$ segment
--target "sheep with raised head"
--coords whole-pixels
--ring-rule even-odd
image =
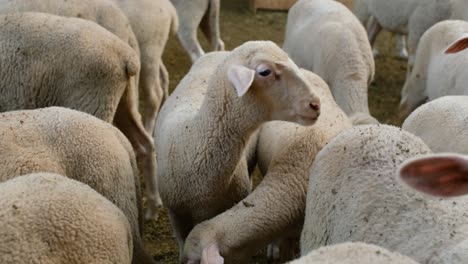
[[[134,50],[116,36],[95,23],[81,19],[61,17],[49,14],[25,12],[1,16],[0,27],[0,78],[0,112],[14,110],[39,108],[51,106],[62,106],[82,111],[93,115],[107,122],[112,122],[125,134],[132,144],[139,161],[140,169],[147,183],[149,206],[155,206],[157,188],[155,179],[156,165],[153,140],[143,127],[138,109],[137,91],[134,80],[139,71],[140,60]],[[43,1],[34,1],[39,5]]]
[[[2,137],[0,145],[0,181],[5,181],[14,177],[28,173],[45,172],[57,173],[86,184],[108,199],[121,209],[130,222],[133,238],[133,263],[154,263],[151,257],[145,253],[140,235],[142,225],[140,189],[137,167],[134,153],[130,144],[127,139],[117,128],[95,117],[85,113],[62,107],[51,107],[42,109],[13,111],[0,113],[0,133]]]
[[[220,51],[224,50],[224,42],[221,40],[219,26],[220,0],[171,0],[177,11],[180,23],[178,31],[178,35],[180,42],[191,58],[192,62],[194,62],[203,55],[205,54],[197,38],[197,32],[199,27],[207,38],[213,51]]]
[[[464,154],[468,154],[468,125],[467,121],[468,113],[468,96],[445,96],[422,105],[412,112],[404,122],[402,126],[403,129],[419,137],[429,146],[432,151],[437,153],[444,152],[452,152]]]
[[[145,128],[149,133],[153,133],[156,117],[162,103],[169,95],[169,76],[166,68],[162,60],[162,55],[170,33],[176,33],[178,29],[178,18],[174,7],[169,0],[114,0],[128,17],[130,24],[138,42],[139,48],[141,55],[141,69],[139,81],[139,88],[140,96],[143,102],[142,108],[143,121]]]
[[[309,168],[316,154],[330,140],[342,130],[352,126],[346,115],[335,102],[327,85],[320,77],[306,70],[301,70],[307,81],[321,101],[321,115],[316,124],[306,127],[293,123],[281,121],[268,122],[261,127],[258,137],[256,149],[259,166],[265,177],[257,188],[248,196],[232,208],[219,215],[196,226],[189,235],[185,245],[184,258],[194,261],[202,259],[208,263],[220,263],[222,257],[234,263],[247,263],[246,259],[275,240],[290,236],[298,238],[303,220],[305,206],[307,182]],[[291,254],[292,250],[288,248],[280,248],[280,259],[284,261],[293,258]]]
[[[431,101],[437,98],[448,95],[468,95],[467,81],[468,71],[467,63],[468,54],[467,45],[464,45],[468,35],[468,22],[459,20],[448,20],[436,24],[427,31],[422,36],[417,49],[415,63],[411,73],[407,78],[401,93],[400,110],[401,116],[406,116],[427,100]]]
[[[198,223],[211,218],[228,209],[247,196],[251,188],[245,153],[246,145],[254,132],[264,123],[271,120],[285,120],[310,125],[316,122],[320,112],[320,99],[313,93],[314,86],[307,82],[304,75],[281,48],[269,41],[249,41],[230,52],[215,52],[202,57],[193,66],[163,106],[157,121],[155,137],[158,161],[158,174],[161,198],[169,210],[170,220],[178,241],[181,255],[183,251],[185,239],[192,228]]]
[[[344,131],[332,140],[317,156],[311,169],[304,227],[301,237],[302,256],[319,247],[349,241],[358,241],[374,244],[405,255],[421,263],[466,263],[466,258],[455,260],[458,255],[468,251],[466,223],[468,219],[466,215],[468,196],[454,201],[430,199],[403,186],[395,176],[398,167],[409,158],[430,153],[430,149],[418,137],[395,127],[379,125],[357,127]]]
[[[327,82],[337,103],[351,119],[354,125],[362,124],[377,123],[379,122],[370,115],[368,105],[368,87],[374,76],[375,67],[371,49],[364,28],[351,11],[340,3],[330,0],[300,0],[289,11],[284,44],[284,49],[299,66],[315,72]]]
[[[364,264],[419,264],[411,259],[396,252],[392,252],[384,248],[373,245],[360,242],[346,242],[339,244],[321,247],[294,261],[290,262],[290,264],[357,264],[355,263]]]
[[[42,12],[67,17],[77,17],[95,22],[117,36],[135,50],[136,54],[140,57],[140,49],[136,38],[128,19],[119,7],[111,0],[43,0],[39,1],[21,0],[0,0],[0,13],[5,14],[19,12]],[[128,86],[120,103],[116,113],[114,108],[119,100],[113,99],[112,106],[108,105],[99,106],[107,113],[96,112],[96,116],[107,121],[113,121],[120,128],[133,144],[141,165],[141,169],[147,183],[148,203],[148,215],[154,215],[156,205],[160,203],[156,194],[157,190],[155,179],[155,159],[153,152],[154,148],[150,132],[145,131],[138,108],[138,81],[140,74],[144,74],[140,70],[140,60],[131,59],[138,66],[131,65],[128,77],[135,83]],[[106,56],[117,56],[121,54],[128,54],[128,52],[119,53],[111,48],[107,49],[94,48],[92,45],[100,46],[99,42],[94,43],[90,33],[85,34],[90,38],[85,41],[79,39],[79,36],[74,37],[76,43],[83,43],[83,47],[98,52],[105,52]],[[65,71],[78,72],[78,68],[86,68],[86,63],[93,63],[97,60],[91,57],[88,61],[69,61],[76,64],[71,67],[64,63],[62,70],[57,71],[65,75]],[[84,102],[92,94],[85,96],[79,95],[77,103],[82,104],[79,108],[76,104],[60,105],[82,110],[91,114],[95,113],[83,110]],[[92,81],[103,69],[113,70],[111,65],[101,67],[93,74],[89,72],[87,78]],[[142,91],[144,106],[153,105],[153,98]],[[107,91],[109,97],[121,96],[121,88],[113,91]],[[53,48],[59,51],[66,51],[68,47],[78,46],[71,41],[67,46]],[[66,55],[71,56],[64,52],[50,55],[52,58]],[[39,35],[44,34],[48,29],[36,29]],[[52,78],[51,83],[59,85],[59,78]],[[94,32],[98,36],[106,37],[110,34]],[[23,105],[14,107],[15,109],[30,108]],[[20,86],[22,83],[9,83],[9,85]],[[40,42],[46,39],[41,36],[36,41]],[[49,78],[48,74],[44,68],[44,77]],[[78,86],[78,80],[70,82]],[[98,107],[93,103],[86,103],[93,107]],[[82,54],[89,54],[89,51],[81,51]],[[66,32],[67,25],[60,30]],[[92,100],[96,100],[105,94],[102,94]],[[146,49],[142,55],[146,59]],[[57,105],[50,102],[46,106]],[[143,79],[142,87],[145,83],[147,79]],[[18,49],[23,44],[18,43]],[[62,96],[68,96],[69,91]],[[76,56],[81,57],[78,51]],[[34,85],[40,86],[40,82]],[[41,96],[36,100],[42,100]],[[58,40],[56,36],[51,37]],[[69,83],[71,78],[67,77]],[[71,85],[67,83],[64,87]],[[36,43],[40,46],[44,44]],[[91,87],[79,89],[89,89]]]
[[[122,211],[104,197],[85,184],[56,174],[46,173],[34,173],[17,177],[0,184],[0,247],[0,262],[4,264],[49,263],[97,263],[130,264],[132,257],[132,236],[129,223]],[[92,177],[98,175],[87,175]]]

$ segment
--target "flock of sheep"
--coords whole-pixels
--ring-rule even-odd
[[[422,263],[468,263],[468,255],[468,175],[468,127],[468,52],[468,1],[461,0],[355,0],[354,12],[335,0],[299,0],[289,11],[283,48],[270,41],[249,41],[230,51],[225,51],[219,28],[220,0],[0,0],[0,188],[0,263],[157,263],[144,249],[142,237],[144,219],[154,219],[161,204],[168,209],[173,231],[178,243],[180,263],[197,264],[248,263],[250,258],[266,246],[269,260],[284,263]],[[375,72],[374,56],[379,52],[371,45],[382,28],[398,34],[397,56],[408,59],[407,79],[401,93],[400,114],[406,118],[401,128],[380,124],[369,112],[367,92]],[[161,58],[170,32],[176,33],[194,64],[173,93],[169,94],[169,76]],[[215,51],[205,54],[196,38],[199,27]],[[253,191],[251,175],[257,166],[264,177]],[[147,203],[143,211],[140,174],[145,181]]]

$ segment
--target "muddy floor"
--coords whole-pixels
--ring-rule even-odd
[[[222,0],[221,21],[221,35],[227,49],[231,49],[249,40],[272,40],[281,46],[283,41],[287,14],[283,12],[259,11],[255,14],[249,10],[248,0]],[[380,50],[380,56],[376,58],[376,78],[369,88],[369,103],[372,115],[376,117],[381,123],[399,125],[398,114],[398,106],[400,90],[403,85],[406,71],[406,62],[398,60],[392,57],[394,47],[390,34],[380,34],[377,45]],[[161,209],[157,221],[146,222],[144,237],[147,249],[158,263],[177,263],[178,255],[177,245],[171,230],[166,211]],[[170,87],[172,91],[187,72],[191,65],[190,59],[181,46],[176,37],[172,36],[169,41],[163,58],[170,74]],[[260,253],[251,263],[266,263],[264,254]],[[207,42],[203,41],[203,46],[207,47]]]

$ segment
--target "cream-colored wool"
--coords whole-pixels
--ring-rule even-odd
[[[115,205],[85,184],[67,178],[60,175],[42,172],[17,177],[0,184],[0,247],[0,263],[5,264],[24,264],[28,263],[49,264],[78,263],[103,264],[130,264],[132,257],[132,238],[130,226],[126,217]]]
[[[172,225],[177,237],[181,252],[186,237],[195,224],[211,218],[231,207],[249,194],[251,186],[245,154],[246,144],[260,125],[270,120],[284,120],[310,125],[314,123],[319,114],[319,99],[312,91],[316,88],[307,82],[302,72],[277,45],[269,41],[253,41],[247,42],[230,52],[215,52],[202,57],[194,65],[163,106],[157,121],[155,137],[158,161],[158,175],[161,197],[164,203],[168,207]]]
[[[358,242],[348,242],[319,248],[300,258],[294,261],[290,262],[290,264],[418,264],[414,260],[395,252],[391,252],[384,248],[369,244]]]
[[[464,50],[454,54],[444,54],[445,50],[454,42],[464,34],[468,32],[468,22],[460,20],[448,20],[436,24],[426,31],[420,40],[416,54],[416,60],[412,71],[410,75],[407,79],[401,93],[400,109],[402,116],[405,116],[422,104],[427,100],[431,101],[437,98],[448,95],[468,95],[468,69],[467,64],[468,50]]]
[[[180,23],[178,34],[179,39],[182,45],[189,55],[193,63],[205,53],[200,44],[197,37],[197,32],[199,27],[207,38],[213,51],[220,51],[224,50],[224,42],[221,40],[219,26],[220,4],[220,0],[171,0],[177,11]]]
[[[51,107],[42,109],[5,112],[0,114],[0,134],[2,139],[0,143],[0,181],[4,181],[23,174],[41,172],[57,173],[78,181],[85,183],[119,207],[127,217],[132,229],[134,245],[133,263],[153,263],[151,257],[144,252],[140,236],[141,210],[141,203],[138,173],[134,154],[131,145],[123,134],[115,127],[93,116],[77,111],[60,107]]]
[[[468,154],[468,96],[445,96],[422,105],[415,110],[405,121],[402,126],[403,129],[421,138],[430,148],[434,153],[447,152],[453,152],[463,154]]]
[[[407,256],[421,263],[444,263],[449,264],[466,263],[466,258],[455,260],[454,256],[465,255],[468,250],[467,236],[468,232],[466,224],[468,220],[467,209],[468,197],[446,200],[436,199],[421,195],[401,184],[396,176],[399,165],[409,158],[430,153],[429,148],[417,137],[398,128],[384,125],[373,125],[356,127],[342,132],[320,151],[311,168],[304,226],[301,237],[301,248],[302,256],[319,247],[350,241],[358,241],[374,244]]]
[[[162,61],[162,55],[171,30],[174,35],[178,29],[178,20],[176,10],[169,0],[114,0],[127,16],[129,20],[138,42],[141,55],[141,69],[139,81],[139,86],[140,97],[143,102],[143,122],[146,129],[149,133],[153,133],[156,117],[162,103],[169,95],[169,75]]]
[[[190,259],[200,259],[210,245],[216,245],[220,255],[227,258],[230,263],[247,263],[246,257],[251,256],[274,240],[287,236],[293,231],[297,242],[303,219],[305,207],[307,183],[309,168],[319,150],[338,133],[342,130],[352,126],[346,115],[335,102],[327,85],[320,77],[306,70],[301,70],[306,79],[314,89],[314,93],[321,99],[322,113],[315,125],[307,127],[288,122],[280,121],[268,122],[261,127],[257,148],[258,163],[265,177],[258,187],[248,196],[232,208],[217,216],[196,226],[187,238],[184,254]],[[282,261],[286,260],[284,256],[290,255],[291,250],[281,248]]]
[[[143,127],[138,109],[137,91],[133,80],[139,71],[139,60],[135,51],[113,34],[93,22],[75,18],[68,18],[40,13],[23,13],[1,16],[0,27],[0,74],[2,78],[0,82],[0,112],[14,110],[39,108],[51,106],[62,106],[82,111],[93,115],[107,122],[112,122],[125,134],[132,144],[139,161],[140,169],[146,180],[149,192],[149,201],[156,201],[151,194],[157,189],[155,180],[156,164],[153,140]],[[36,0],[37,4],[44,3]]]
[[[0,14],[6,14],[16,12],[40,12],[69,17],[76,17],[96,22],[98,24],[113,33],[122,40],[130,45],[134,49],[138,56],[140,56],[140,48],[133,32],[130,23],[126,16],[113,0],[43,0],[39,1],[21,0],[0,0]],[[116,124],[130,140],[134,146],[142,165],[141,168],[146,180],[148,188],[147,187],[150,208],[154,208],[158,202],[154,195],[152,190],[158,189],[154,180],[156,171],[154,162],[153,151],[154,148],[151,137],[152,129],[145,132],[138,109],[138,86],[134,85],[129,85],[124,96],[125,100],[119,105],[118,118]],[[142,60],[145,59],[140,72],[140,60],[137,61],[138,65],[136,69],[136,74],[132,74],[131,78],[136,84],[140,83],[142,90],[142,100],[146,106],[159,104],[154,102],[154,97],[149,96],[144,88],[148,88],[147,83],[146,74],[144,79],[138,82],[140,76],[147,72],[147,49],[141,52]],[[107,112],[113,116],[104,118],[100,113],[96,112],[96,116],[107,121],[112,120],[115,114],[115,108],[117,103],[114,99],[112,106],[104,106],[100,105],[100,107],[105,108]],[[82,46],[84,49],[88,45],[99,45],[99,43],[93,43],[91,36],[88,43]],[[121,94],[121,90],[113,88],[116,92],[106,91],[109,95],[113,93]],[[145,117],[156,118],[153,114],[145,115]],[[79,103],[83,105],[83,95],[79,95],[81,99]],[[61,72],[66,72],[68,66],[64,66]],[[100,50],[109,53],[105,47]],[[114,57],[120,53],[116,49]],[[146,30],[153,28],[146,25]],[[69,48],[77,45],[69,44]],[[137,31],[139,37],[141,37],[140,31]],[[80,63],[90,63],[85,60]],[[94,75],[99,75],[98,69]],[[91,107],[97,107],[92,102]],[[85,111],[86,113],[94,114],[93,112]],[[94,38],[99,35],[96,31]],[[75,67],[80,65],[76,60],[74,63],[78,63]],[[88,78],[92,81],[95,77]],[[64,106],[71,107],[71,105],[61,105]],[[76,109],[85,110],[72,106]],[[57,54],[51,56],[56,58]],[[64,50],[63,47],[57,49]],[[21,108],[31,108],[22,106]],[[155,114],[158,109],[154,109]],[[84,99],[89,98],[85,95]],[[110,65],[105,68],[111,68]],[[162,25],[158,24],[162,29]]]
[[[371,48],[367,39],[365,30],[350,10],[340,3],[330,0],[300,0],[289,11],[284,45],[284,49],[299,66],[314,72],[324,79],[328,84],[337,103],[350,118],[355,125],[377,123],[379,122],[369,114],[368,101],[368,86],[374,77],[375,66]]]

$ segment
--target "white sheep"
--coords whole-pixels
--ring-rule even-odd
[[[50,106],[62,106],[79,110],[93,115],[107,122],[113,122],[128,138],[135,149],[141,172],[144,176],[147,184],[149,207],[155,209],[157,188],[155,179],[156,163],[153,140],[143,127],[138,109],[137,89],[134,80],[139,71],[139,60],[137,54],[125,43],[113,34],[95,23],[81,19],[61,17],[42,13],[24,13],[1,16],[0,27],[0,74],[1,78],[0,85],[0,112],[13,110],[38,108]],[[34,1],[38,4],[46,2]]]
[[[468,220],[467,209],[468,197],[451,200],[430,199],[403,186],[395,176],[398,166],[410,157],[431,153],[429,149],[418,137],[395,127],[380,125],[354,127],[343,132],[333,139],[317,156],[311,169],[304,226],[301,237],[301,250],[302,256],[319,247],[349,241],[358,241],[374,244],[405,255],[421,263],[466,263],[466,258],[456,260],[457,255],[468,253],[467,237],[468,231],[466,224]]]
[[[186,237],[195,224],[211,218],[231,207],[249,194],[251,187],[244,150],[249,139],[259,126],[269,120],[282,120],[311,125],[317,120],[320,112],[320,101],[313,91],[313,86],[306,82],[304,75],[281,48],[269,41],[249,41],[230,52],[217,52],[201,57],[193,66],[163,106],[157,120],[155,140],[157,146],[158,172],[161,198],[168,208],[172,226],[177,238],[181,255]]]
[[[117,128],[95,117],[82,112],[60,107],[51,107],[33,110],[11,111],[0,114],[0,134],[3,138],[0,142],[0,182],[23,174],[39,172],[47,172],[56,173],[87,184],[119,207],[127,217],[132,229],[134,249],[133,263],[154,263],[150,256],[144,252],[140,235],[142,224],[140,189],[137,167],[134,153],[130,144],[126,138]]]
[[[314,88],[314,92],[321,100],[321,115],[315,125],[307,127],[292,123],[281,121],[274,121],[264,124],[261,128],[257,145],[257,156],[260,167],[265,177],[257,188],[248,196],[232,208],[219,215],[196,226],[189,235],[186,241],[184,253],[184,258],[194,261],[201,259],[210,263],[220,263],[221,256],[238,263],[247,263],[246,257],[251,256],[274,240],[285,237],[295,237],[297,243],[303,219],[305,206],[307,182],[309,168],[317,152],[330,140],[343,129],[352,127],[346,115],[335,102],[327,85],[320,77],[306,70],[301,70],[307,81]],[[291,259],[290,253],[295,253],[289,248],[280,248],[280,258],[284,260]]]
[[[368,86],[374,76],[375,67],[371,49],[364,28],[350,10],[340,3],[330,0],[300,0],[289,11],[284,45],[284,49],[298,65],[316,73],[327,82],[337,103],[351,119],[354,125],[373,123],[379,122],[369,114],[368,101]]]
[[[368,0],[356,0],[354,4],[353,11],[354,13],[365,27],[369,29],[373,26],[375,26],[375,19],[370,13],[368,6]],[[395,53],[397,54],[397,58],[402,59],[408,59],[408,52],[406,48],[406,36],[400,33],[394,34],[395,46]],[[377,47],[373,46],[373,53],[374,57],[378,56],[379,54]],[[373,36],[375,41],[376,36]]]
[[[468,22],[457,20],[449,20],[438,23],[425,32],[420,41],[418,47],[414,66],[410,75],[407,79],[401,92],[400,111],[401,115],[405,116],[427,100],[432,100],[447,95],[468,95],[468,89],[466,85],[468,73],[468,50],[464,50],[463,46],[464,37],[462,36],[468,32]],[[445,51],[455,52],[457,47],[461,51],[455,54],[446,54]]]
[[[461,19],[466,18],[464,14],[459,14],[455,11],[454,3],[458,2],[456,7],[465,5],[466,0],[395,0],[391,1],[383,0],[363,0],[360,4],[365,5],[373,18],[368,28],[369,34],[369,41],[373,44],[379,32],[383,29],[396,33],[404,34],[408,33],[408,50],[409,56],[408,60],[409,70],[409,74],[413,64],[417,46],[420,39],[424,32],[436,23],[446,19],[455,18]]]
[[[415,110],[404,122],[402,126],[403,129],[419,137],[430,147],[432,151],[437,153],[442,152],[452,152],[464,154],[468,154],[468,103],[468,96],[445,96],[422,105]]]
[[[149,133],[153,133],[156,117],[162,103],[169,95],[169,76],[161,58],[170,32],[176,34],[178,27],[178,20],[175,8],[169,0],[114,0],[120,7],[127,16],[129,20],[134,33],[138,41],[139,47],[141,54],[141,69],[139,81],[139,86],[140,96],[143,102],[142,108],[143,122],[146,129]]]
[[[47,263],[53,264],[66,263],[85,263],[130,264],[132,257],[132,237],[129,224],[124,214],[112,203],[85,184],[69,179],[57,174],[43,173],[36,173],[17,177],[0,184],[0,249],[0,263],[6,264]]]
[[[204,52],[197,38],[197,33],[199,26],[211,45],[212,50],[216,51],[220,51],[224,50],[224,43],[220,37],[219,22],[220,4],[220,0],[171,0],[175,7],[176,8],[180,23],[178,33],[179,39],[182,45],[189,55],[193,63],[194,62],[205,53]]]
[[[360,242],[348,242],[319,248],[300,258],[289,263],[291,264],[368,264],[418,264],[414,260],[395,252],[391,252],[384,248],[373,245]]]

